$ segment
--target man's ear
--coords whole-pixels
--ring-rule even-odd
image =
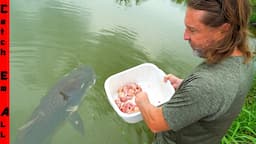
[[[229,31],[230,27],[230,24],[229,23],[225,23],[220,26],[220,30],[222,33],[225,32]]]

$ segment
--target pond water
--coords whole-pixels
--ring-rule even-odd
[[[133,124],[129,124],[123,121],[115,112],[108,101],[103,87],[106,79],[111,75],[142,63],[148,62],[153,63],[167,73],[172,73],[182,77],[188,74],[196,64],[197,65],[201,60],[193,56],[190,47],[183,39],[183,33],[184,27],[183,20],[185,9],[185,5],[169,0],[132,0],[128,1],[114,0],[21,0],[13,1],[11,3],[11,89],[11,142],[13,143],[18,133],[18,129],[23,126],[50,88],[64,75],[80,64],[90,65],[96,71],[96,84],[87,92],[84,100],[81,104],[78,110],[82,118],[85,129],[85,133],[82,137],[67,121],[57,128],[52,137],[52,144],[145,144],[149,144],[152,140],[152,134],[143,122]]]

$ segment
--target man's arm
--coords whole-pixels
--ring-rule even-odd
[[[150,103],[150,102],[146,93],[145,92],[141,92],[136,95],[136,100],[135,98],[136,103],[139,108],[145,122],[151,131],[155,133],[158,132],[169,130],[170,130],[170,128],[163,115],[162,108],[163,107],[156,107]]]
[[[170,127],[164,117],[162,107],[156,107],[150,103],[150,102],[146,93],[145,92],[141,92],[136,95],[136,97],[135,102],[139,108],[145,122],[152,132],[156,133],[157,132],[165,131],[170,130]],[[165,82],[169,81],[176,90],[179,87],[183,80],[171,74],[169,74],[164,77],[164,82]]]

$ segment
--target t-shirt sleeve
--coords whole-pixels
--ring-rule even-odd
[[[175,93],[171,100],[163,105],[163,112],[165,120],[168,122],[169,126],[173,131],[177,131],[201,119],[216,113],[220,106],[220,101],[221,101],[219,97],[215,97],[216,93],[216,83],[209,79],[210,78],[205,79],[205,78],[198,75],[192,75],[187,78],[189,79],[184,80],[180,87]]]

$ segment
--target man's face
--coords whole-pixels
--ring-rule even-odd
[[[194,52],[198,53],[200,55],[199,56],[203,57],[206,50],[214,46],[218,40],[222,38],[223,36],[221,33],[220,28],[215,28],[204,25],[201,21],[203,17],[203,15],[207,12],[200,10],[196,10],[189,7],[186,10],[185,23],[186,28],[184,34],[184,40],[187,40],[192,48]]]

